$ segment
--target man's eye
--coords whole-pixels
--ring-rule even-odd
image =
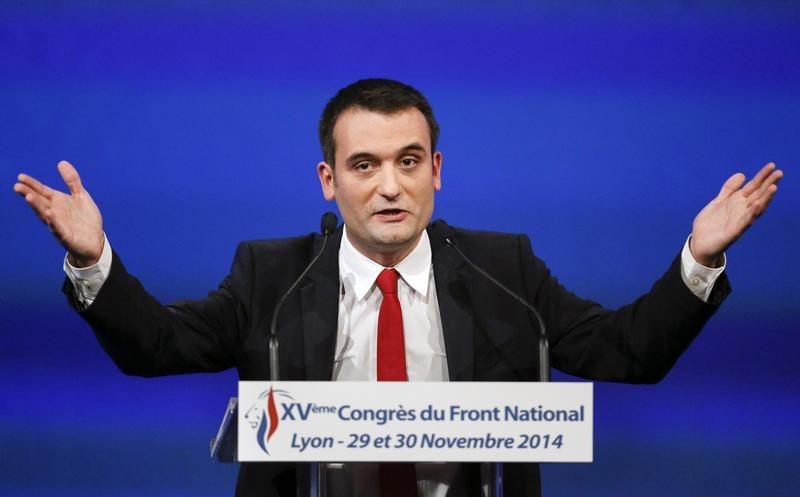
[[[404,167],[412,167],[418,163],[417,159],[413,158],[405,158],[400,161],[400,164]]]
[[[371,169],[371,164],[368,162],[360,162],[362,163],[357,163],[354,167],[355,170],[360,171],[367,171]]]

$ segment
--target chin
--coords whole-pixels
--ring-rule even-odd
[[[377,244],[385,249],[392,250],[403,246],[411,242],[415,237],[411,231],[405,232],[382,233],[378,236],[374,238]]]
[[[383,236],[382,238],[400,241],[401,240],[406,241],[412,238],[417,234],[414,229],[414,227],[403,223],[398,223],[393,225],[384,226],[381,231]]]

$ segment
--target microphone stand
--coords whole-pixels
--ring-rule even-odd
[[[461,257],[466,262],[477,272],[531,312],[535,318],[538,326],[538,344],[539,370],[538,374],[540,382],[550,382],[550,369],[549,346],[546,335],[546,330],[544,322],[539,312],[528,302],[494,278],[478,266],[461,251],[450,238],[446,238],[445,243],[456,251]]]

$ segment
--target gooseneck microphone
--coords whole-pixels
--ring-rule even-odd
[[[550,382],[550,371],[549,348],[546,335],[546,329],[542,317],[533,305],[498,281],[477,265],[460,250],[450,238],[445,238],[445,242],[448,247],[453,248],[468,265],[474,270],[492,283],[527,309],[535,316],[538,326],[539,382]]]
[[[329,235],[335,231],[338,223],[337,215],[331,212],[327,212],[322,215],[320,231],[323,236],[322,246],[306,268],[283,295],[276,305],[273,311],[269,330],[268,347],[268,356],[270,371],[270,381],[279,381],[279,342],[276,332],[277,320],[281,307],[321,256],[325,249]]]

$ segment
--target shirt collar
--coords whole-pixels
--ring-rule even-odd
[[[340,277],[343,283],[353,289],[357,300],[363,299],[374,285],[376,279],[384,267],[370,259],[356,250],[349,240],[346,225],[345,225],[339,252]],[[430,241],[426,230],[424,230],[415,248],[399,263],[394,267],[398,272],[401,278],[416,292],[427,297],[428,284],[430,276],[432,255]]]

